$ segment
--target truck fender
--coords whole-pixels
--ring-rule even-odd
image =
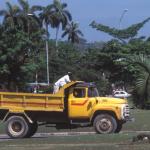
[[[5,116],[2,121],[4,122],[11,116],[15,116],[13,115],[19,116],[23,116],[27,121],[28,119],[28,122],[32,124],[34,122],[32,120],[25,112],[21,113],[15,113],[7,112]]]
[[[100,114],[108,114],[112,116],[117,120],[118,120],[116,115],[114,111],[109,111],[111,110],[107,111],[109,110],[96,110],[98,111],[94,112],[95,113],[91,116],[90,121],[93,122],[96,116]]]

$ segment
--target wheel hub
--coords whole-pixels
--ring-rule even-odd
[[[19,122],[15,122],[12,124],[12,128],[14,132],[20,132],[22,128],[22,126]]]
[[[111,122],[110,121],[106,119],[103,119],[99,122],[99,126],[100,130],[104,131],[108,131],[111,127]]]

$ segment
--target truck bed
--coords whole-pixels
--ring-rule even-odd
[[[4,109],[14,112],[23,112],[28,110],[37,111],[55,111],[62,112],[64,109],[64,96],[61,95],[63,94],[41,94],[25,93],[7,92],[0,92],[0,109],[2,110],[6,110]]]

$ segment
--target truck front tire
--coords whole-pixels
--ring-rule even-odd
[[[121,131],[123,124],[122,123],[118,123],[117,127],[115,131],[115,133],[119,133]]]
[[[94,120],[94,123],[93,124],[96,132],[100,134],[106,134],[113,133],[115,132],[117,128],[117,124],[116,119],[112,116],[108,114],[101,114],[97,116],[96,116]]]
[[[11,118],[10,116],[6,122],[6,133],[12,138],[25,138],[29,131],[29,125],[27,121],[21,116],[11,116]]]

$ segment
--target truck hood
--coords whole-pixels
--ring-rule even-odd
[[[127,100],[118,98],[108,97],[98,97],[96,98],[98,101],[98,103],[103,103],[116,104],[127,104]]]

